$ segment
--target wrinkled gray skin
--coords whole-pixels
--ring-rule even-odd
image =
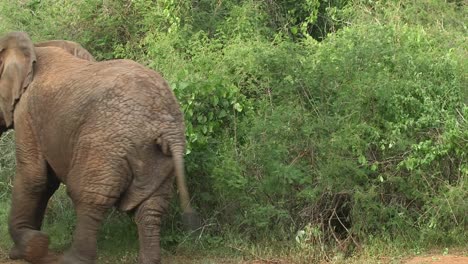
[[[82,47],[75,43],[68,49],[55,42],[50,46],[40,44],[35,47],[26,33],[14,32],[0,38],[0,132],[15,127],[15,135],[17,167],[13,185],[12,203],[9,221],[9,231],[14,242],[10,257],[36,263],[86,264],[95,263],[96,255],[96,234],[107,210],[116,205],[120,210],[135,212],[140,244],[139,263],[146,264],[160,263],[159,239],[161,216],[167,208],[172,190],[174,175],[176,179],[184,215],[194,229],[199,222],[191,207],[184,177],[183,157],[185,144],[183,116],[173,93],[160,75],[130,60],[119,60],[96,62],[83,51],[78,52],[74,49]],[[75,207],[77,221],[71,247],[62,257],[54,261],[48,260],[48,236],[40,231],[47,203],[60,183],[64,183]]]

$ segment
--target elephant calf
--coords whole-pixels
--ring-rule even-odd
[[[180,107],[166,81],[157,73],[129,60],[116,60],[95,62],[90,54],[74,42],[47,42],[34,45],[26,33],[12,32],[0,39],[0,132],[14,127],[17,165],[12,197],[12,203],[9,221],[9,232],[15,244],[9,256],[14,259],[24,259],[33,263],[43,263],[48,253],[48,236],[40,231],[48,200],[62,182],[67,186],[67,191],[73,202],[77,217],[71,248],[57,261],[63,264],[84,264],[95,263],[97,232],[107,210],[114,206],[124,211],[134,211],[140,241],[139,263],[149,264],[160,263],[159,237],[161,216],[168,206],[175,174],[184,215],[197,225],[197,218],[190,205],[190,201],[184,177],[185,128]]]

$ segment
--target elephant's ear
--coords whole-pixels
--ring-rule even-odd
[[[5,125],[8,127],[12,126],[13,122],[13,112],[15,105],[20,98],[26,88],[33,81],[33,65],[36,60],[36,56],[32,42],[28,34],[21,32],[12,32],[1,38],[0,39],[0,109],[2,112]]]
[[[34,44],[35,47],[51,47],[49,46],[59,47],[63,49],[76,57],[90,61],[95,61],[94,57],[92,56],[90,52],[89,52],[78,43],[70,41],[62,40],[50,40],[52,41],[47,41]]]

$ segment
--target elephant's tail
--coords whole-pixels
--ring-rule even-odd
[[[170,135],[169,137],[165,137],[161,136],[155,141],[160,148],[163,153],[164,154],[169,156],[172,155],[174,164],[176,181],[178,189],[181,206],[184,213],[193,213],[193,210],[190,204],[190,198],[185,178],[184,161],[183,157],[185,149],[183,142],[175,142],[169,139],[177,137],[174,135]]]
[[[145,154],[145,151],[156,151],[151,148],[149,149],[143,149],[133,155],[129,155],[127,159],[134,175],[132,182],[119,202],[119,209],[123,211],[128,211],[132,210],[142,202],[153,194],[171,172],[172,166],[157,165],[156,160],[148,160],[143,157],[151,156],[150,152]],[[195,230],[199,228],[201,222],[195,210],[191,207],[189,194],[185,179],[184,164],[184,159],[183,159],[185,148],[183,143],[174,143],[170,140],[176,136],[170,135],[173,137],[160,137],[155,141],[155,145],[158,145],[163,155],[172,156],[173,166],[174,169],[179,197],[183,214],[182,216],[184,224],[189,230]]]
[[[184,213],[192,213],[193,209],[190,203],[190,198],[186,182],[185,175],[184,164],[183,153],[183,149],[177,146],[172,148],[172,153],[174,164],[176,181],[179,193],[180,203],[181,203],[181,207]]]
[[[176,182],[179,193],[179,197],[183,214],[182,216],[184,224],[186,228],[193,231],[199,229],[201,222],[200,218],[198,214],[192,207],[190,203],[190,198],[185,178],[184,161],[183,157],[184,153],[184,147],[181,145],[175,144],[170,147],[174,163]]]

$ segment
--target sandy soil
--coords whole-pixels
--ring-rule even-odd
[[[431,255],[433,256],[415,257],[407,260],[402,263],[409,264],[468,264],[468,257],[464,256],[448,255]]]
[[[409,264],[468,264],[468,256],[446,255],[429,255],[427,256],[423,256],[413,257],[402,260],[398,263]],[[234,264],[290,264],[286,261],[282,261],[278,260],[274,261],[264,261],[260,260],[246,261],[239,262],[234,260],[224,259],[211,259],[205,263]],[[186,263],[188,264],[192,262],[189,257],[165,257],[163,264],[181,264]],[[7,256],[1,253],[0,258],[0,264],[28,264],[27,262],[21,261],[14,261],[8,260]],[[382,262],[385,263],[385,261]]]

